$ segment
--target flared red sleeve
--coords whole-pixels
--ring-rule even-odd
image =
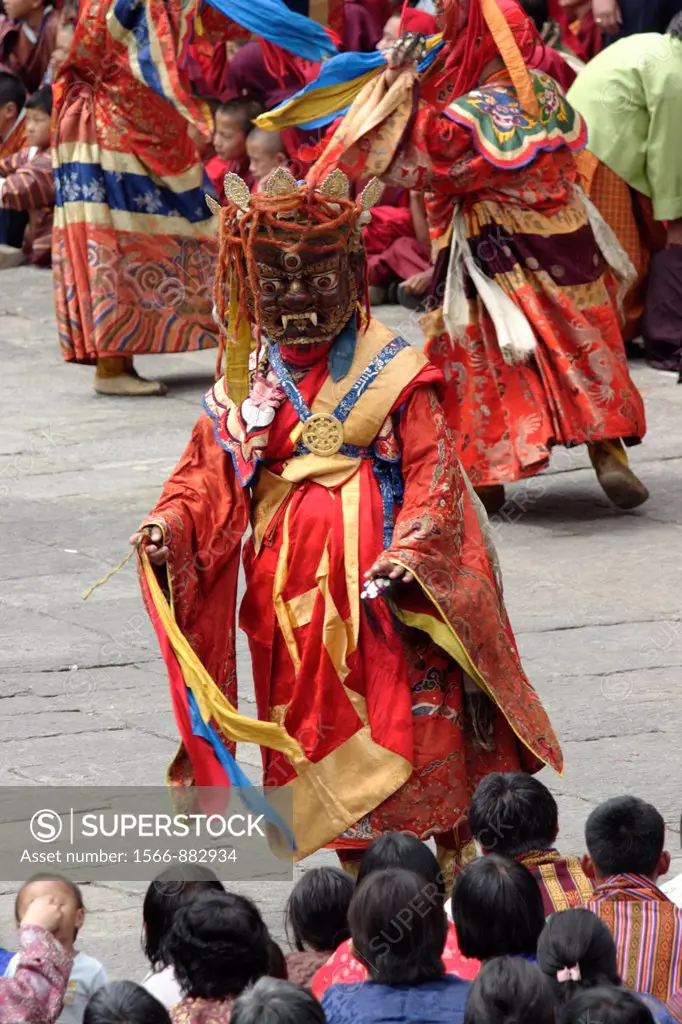
[[[404,500],[396,521],[389,557],[413,572],[415,582],[398,588],[394,607],[399,618],[407,624],[422,629],[460,664],[464,671],[498,706],[521,742],[539,761],[562,771],[562,753],[548,717],[522,668],[494,565],[494,549],[487,533],[487,519],[459,463],[454,436],[448,426],[436,390],[430,386],[417,389],[402,408],[398,430],[402,453]]]

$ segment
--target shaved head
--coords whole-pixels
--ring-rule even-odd
[[[286,164],[288,158],[280,134],[276,132],[271,132],[258,128],[253,128],[246,138],[246,149],[249,160],[250,172],[257,181],[261,180],[278,167]]]
[[[257,146],[259,151],[271,155],[285,152],[285,150],[279,132],[272,132],[256,127],[249,132],[247,143],[249,148],[253,146]]]

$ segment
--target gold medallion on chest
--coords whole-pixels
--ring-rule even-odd
[[[332,415],[321,413],[311,415],[303,424],[302,435],[302,441],[312,454],[322,457],[327,457],[338,453],[344,442],[344,432],[342,423]]]

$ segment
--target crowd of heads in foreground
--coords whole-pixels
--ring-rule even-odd
[[[593,810],[587,819],[582,857],[557,849],[559,825],[556,801],[540,781],[528,775],[494,773],[484,778],[473,797],[469,821],[477,855],[457,873],[451,893],[435,856],[427,844],[400,832],[380,837],[366,850],[356,879],[336,866],[306,869],[293,888],[284,911],[287,953],[271,935],[255,902],[228,890],[209,869],[188,864],[181,884],[173,871],[164,872],[149,885],[142,908],[142,942],[149,973],[138,981],[109,981],[104,966],[83,952],[79,935],[86,913],[81,889],[59,875],[39,874],[22,886],[15,899],[20,948],[7,965],[0,1002],[0,1021],[17,1021],[9,989],[21,976],[21,962],[42,933],[36,918],[42,905],[51,907],[53,919],[42,924],[54,936],[53,947],[69,958],[70,976],[63,1001],[41,1018],[27,1008],[23,1020],[57,1019],[64,1024],[286,1024],[402,1021],[420,1024],[463,1021],[467,1024],[641,1024],[682,1022],[682,913],[676,904],[676,880],[666,883],[672,899],[658,885],[670,866],[663,818],[655,807],[633,796],[615,797]],[[41,952],[43,967],[51,955],[49,947]]]

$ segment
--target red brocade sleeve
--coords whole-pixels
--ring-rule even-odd
[[[484,160],[473,148],[471,132],[429,106],[422,103],[411,127],[400,143],[390,164],[381,177],[386,183],[396,186],[424,191],[433,191],[451,195],[469,191],[486,166]],[[379,137],[380,129],[375,134]]]
[[[396,610],[402,620],[427,632],[433,640],[450,654],[497,705],[522,743],[536,758],[560,771],[563,756],[545,711],[522,668],[490,556],[492,545],[487,535],[487,520],[458,462],[455,441],[434,387],[418,388],[403,407],[398,427],[404,484],[404,502],[397,517],[389,557],[412,571],[416,581],[397,591]]]

